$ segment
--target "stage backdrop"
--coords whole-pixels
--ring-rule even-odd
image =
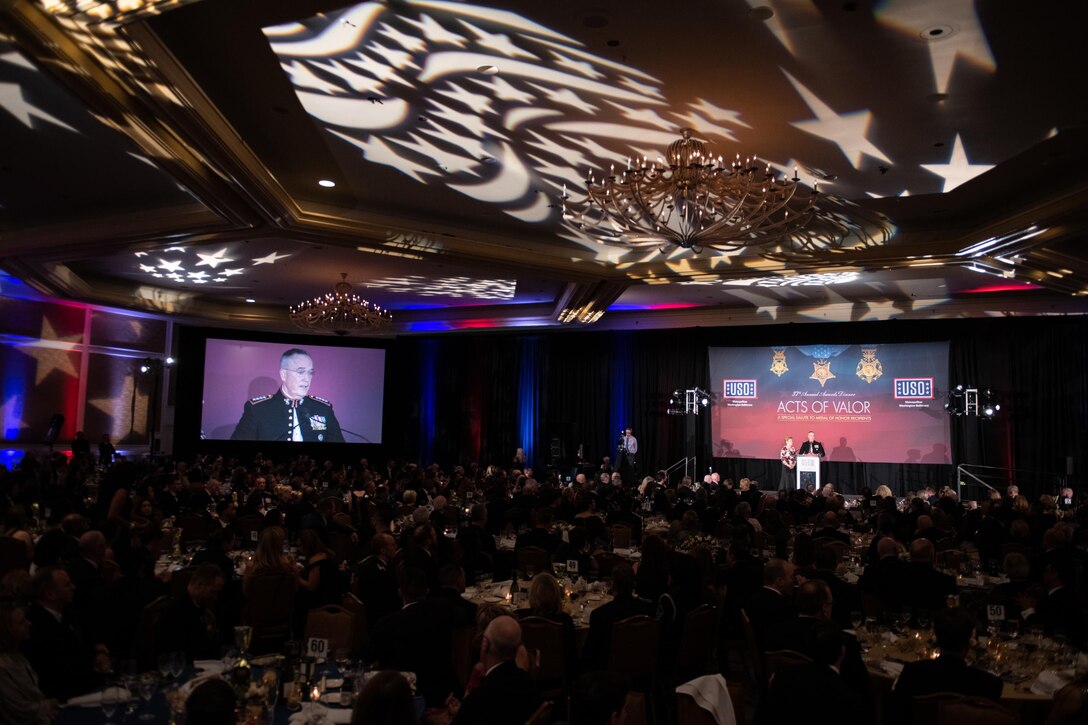
[[[712,436],[715,457],[776,459],[786,436],[792,436],[798,449],[810,429],[825,446],[828,461],[951,464],[948,414],[944,411],[949,367],[949,342],[931,343],[864,345],[813,345],[709,349],[709,370],[717,401],[712,413]]]

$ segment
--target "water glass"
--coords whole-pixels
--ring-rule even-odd
[[[118,707],[124,698],[120,687],[116,685],[109,685],[103,690],[100,702],[100,706],[108,724],[109,725],[113,718],[117,714]]]
[[[148,721],[154,719],[155,716],[150,711],[150,702],[154,692],[156,681],[155,677],[153,673],[147,672],[139,676],[138,683],[139,696],[143,699],[145,707],[145,712],[140,716],[139,720]]]

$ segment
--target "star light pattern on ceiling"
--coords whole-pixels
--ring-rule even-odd
[[[994,165],[980,164],[971,164],[968,159],[960,136],[957,134],[950,159],[946,164],[923,164],[923,168],[943,178],[944,180],[942,191],[946,193],[992,168]]]
[[[759,277],[743,279],[730,279],[722,280],[721,284],[726,286],[787,287],[816,286],[824,286],[854,282],[860,278],[860,273],[852,271],[840,272],[804,274],[786,276],[779,276]]]
[[[229,247],[224,247],[212,252],[181,246],[171,246],[155,252],[139,251],[132,253],[136,261],[133,269],[162,283],[167,282],[204,285],[209,284],[215,285],[229,282],[231,278],[245,273],[246,269],[265,264],[273,264],[292,255],[272,252],[262,257],[248,257],[237,252],[231,252]]]
[[[397,277],[387,277],[369,281],[365,284],[369,288],[379,288],[398,293],[410,293],[424,297],[442,297],[508,301],[514,298],[516,291],[516,280],[492,279],[476,279],[464,277],[428,278],[416,274]]]
[[[28,128],[35,128],[34,120],[57,126],[71,132],[79,134],[80,131],[39,107],[26,97],[23,87],[19,83],[0,82],[0,108],[13,116]],[[37,73],[36,67],[21,54],[15,51],[0,52],[0,62]],[[0,48],[5,47],[6,43],[0,43]]]

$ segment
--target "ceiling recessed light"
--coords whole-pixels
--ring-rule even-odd
[[[496,75],[499,71],[497,67],[493,65],[488,64],[484,64],[477,67],[477,71],[482,74],[491,75]]]
[[[768,20],[774,16],[774,12],[773,9],[767,6],[758,6],[750,9],[748,13],[749,18],[756,21],[764,21]]]
[[[336,184],[334,181],[327,179],[322,179],[318,181],[319,185],[326,188],[332,188],[336,186]]]
[[[255,299],[253,298],[247,298],[246,297],[245,302],[250,303],[255,303]]]
[[[943,40],[955,34],[955,28],[949,25],[937,25],[923,29],[918,35],[923,39],[929,41]]]

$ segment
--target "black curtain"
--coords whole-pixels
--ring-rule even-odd
[[[1074,482],[1082,480],[1087,463],[1083,445],[1088,438],[1088,323],[1078,317],[1044,317],[797,325],[610,332],[586,330],[534,331],[544,387],[539,396],[535,464],[538,470],[551,463],[551,440],[561,444],[561,467],[570,466],[580,443],[591,461],[613,454],[619,427],[632,425],[639,439],[643,473],[649,473],[688,455],[697,455],[702,474],[711,466],[729,477],[756,476],[770,488],[777,487],[778,462],[709,458],[709,414],[696,420],[664,414],[670,391],[695,385],[709,387],[707,347],[736,345],[884,343],[950,340],[950,383],[993,388],[1003,407],[995,420],[954,419],[952,423],[952,461],[1021,469],[1017,480],[1040,493],[1055,490],[1072,467]],[[398,338],[391,349],[388,423],[397,430],[387,432],[386,441],[403,441],[400,453],[411,459],[431,459],[444,464],[472,462],[508,464],[518,446],[518,379],[522,333],[485,334]],[[954,466],[830,463],[828,473],[848,492],[885,482],[900,491],[953,482]],[[421,360],[430,354],[435,358],[433,388],[421,382]],[[422,451],[420,430],[433,429],[433,451]],[[430,406],[420,399],[422,390],[434,390]],[[433,420],[425,420],[422,411],[433,410]]]

